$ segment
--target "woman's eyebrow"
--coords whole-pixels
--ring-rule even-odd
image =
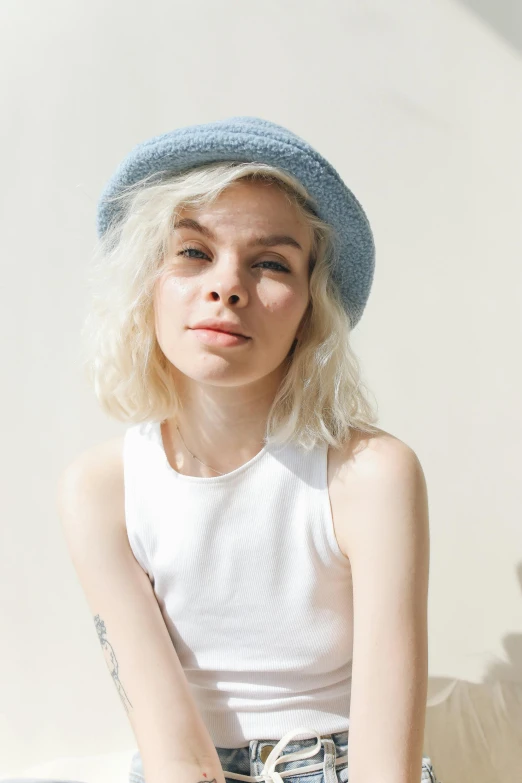
[[[256,237],[249,242],[248,246],[260,245],[266,247],[281,245],[288,245],[293,247],[302,251],[303,249],[299,242],[294,237],[284,234],[273,234],[269,235]],[[195,220],[190,218],[183,218],[177,220],[173,226],[174,230],[185,228],[191,229],[199,232],[209,239],[215,242],[215,237],[212,231]]]

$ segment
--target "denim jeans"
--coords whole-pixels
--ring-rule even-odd
[[[255,739],[250,741],[248,746],[236,748],[226,748],[216,747],[226,783],[241,781],[248,783],[255,783],[256,779],[268,783],[281,783],[277,775],[281,775],[283,783],[348,783],[348,730],[311,738],[295,740],[291,737],[303,733],[311,733],[311,730],[301,728],[288,732],[281,740]],[[133,755],[128,779],[129,783],[146,783],[139,750]],[[418,781],[433,783],[442,783],[436,776],[429,757],[423,755],[421,776]],[[299,754],[292,759],[276,764],[277,759],[290,754]],[[278,743],[279,748],[273,752]]]

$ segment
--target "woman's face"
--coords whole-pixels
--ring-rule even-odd
[[[209,207],[185,210],[180,213],[174,228],[163,275],[157,282],[154,293],[155,326],[159,345],[171,364],[174,377],[180,373],[196,382],[225,386],[234,386],[255,382],[276,371],[288,354],[309,301],[308,262],[312,238],[310,229],[299,220],[292,206],[274,185],[238,181],[232,185]],[[251,338],[231,346],[205,343],[191,327],[206,318],[226,319],[238,324],[237,330]],[[275,244],[261,244],[269,235],[281,235]],[[181,225],[181,220],[198,221],[202,231],[194,224]],[[292,237],[287,243],[281,240],[282,235]]]

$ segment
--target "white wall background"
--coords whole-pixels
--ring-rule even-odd
[[[86,304],[85,271],[95,236],[95,209],[101,189],[122,158],[137,142],[179,126],[245,113],[282,123],[305,138],[333,163],[364,206],[374,229],[377,251],[375,281],[365,313],[353,336],[366,380],[380,404],[380,425],[414,447],[425,469],[430,496],[431,548],[429,620],[430,676],[522,682],[522,443],[521,382],[522,116],[520,55],[467,9],[451,0],[349,0],[298,0],[161,2],[4,0],[0,6],[1,172],[1,256],[2,436],[0,558],[0,775],[61,755],[106,753],[136,744],[102,656],[93,621],[65,547],[55,505],[55,485],[60,472],[79,451],[125,430],[125,424],[106,419],[82,375],[78,355]]]
[[[483,19],[506,40],[520,52],[522,52],[522,5],[519,0],[459,0],[457,1],[470,8]]]

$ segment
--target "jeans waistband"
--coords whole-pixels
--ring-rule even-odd
[[[249,775],[223,770],[225,777],[247,783],[283,783],[286,777],[318,771],[322,771],[324,775],[324,783],[338,783],[336,767],[348,762],[348,754],[337,755],[336,745],[331,735],[325,737],[307,728],[299,727],[288,732],[274,745],[270,743],[256,741],[257,751],[267,747],[272,747],[261,769],[262,757],[252,759],[254,769],[259,768],[259,774]],[[285,748],[293,739],[297,735],[303,733],[315,735],[315,743],[288,754],[282,755]],[[319,761],[312,761],[308,764],[295,766],[278,771],[276,765],[302,759],[311,758],[319,753],[324,747],[324,757]],[[310,744],[312,738],[302,741]]]

